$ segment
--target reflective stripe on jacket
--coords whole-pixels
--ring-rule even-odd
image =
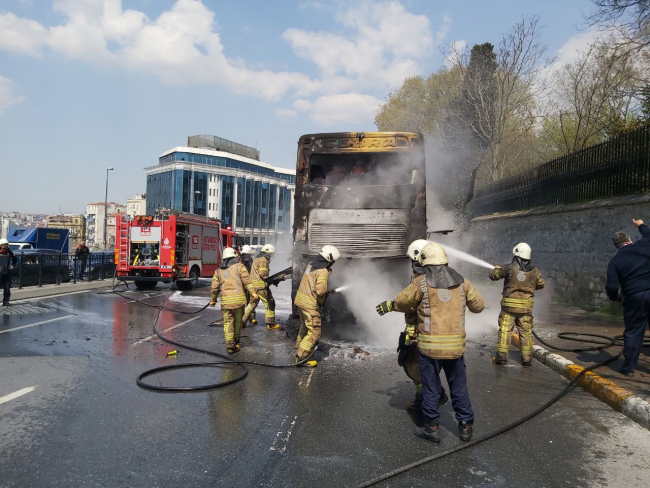
[[[483,297],[466,278],[461,285],[439,289],[428,286],[426,276],[419,276],[414,279],[412,283],[397,296],[395,300],[396,310],[405,313],[416,312],[418,316],[418,350],[424,355],[433,359],[457,359],[464,354],[466,345],[465,324],[465,312],[467,307],[472,313],[478,313],[482,311],[485,305]]]
[[[545,283],[540,271],[535,267],[530,271],[523,271],[512,265],[509,264],[493,270],[489,276],[493,282],[504,278],[503,298],[501,301],[501,306],[504,311],[523,314],[532,313],[533,308],[535,291],[544,288]]]
[[[212,301],[216,301],[219,294],[221,294],[221,309],[234,309],[247,305],[247,299],[244,288],[254,292],[255,289],[251,281],[250,276],[244,265],[240,263],[236,263],[225,269],[217,269],[213,277],[212,284]]]
[[[297,293],[295,299],[295,304],[299,309],[310,312],[320,312],[320,306],[324,301],[327,292],[328,280],[331,270],[326,268],[313,270],[310,263],[307,267],[303,276]]]
[[[268,288],[268,284],[264,281],[269,277],[270,260],[264,255],[254,259],[251,267],[251,271],[250,275],[253,284],[257,290],[262,290]]]

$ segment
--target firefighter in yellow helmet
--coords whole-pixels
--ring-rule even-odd
[[[221,310],[223,319],[224,335],[228,353],[232,354],[240,349],[239,342],[244,311],[246,304],[246,289],[254,300],[258,298],[255,288],[244,265],[238,262],[236,251],[232,248],[224,248],[221,267],[215,271],[212,283],[210,307],[214,307],[218,296],[221,294]]]
[[[245,266],[249,274],[251,274],[253,259],[253,251],[250,245],[243,245],[240,252],[240,257],[239,261]],[[257,323],[255,310],[253,310],[250,317],[251,324],[256,325]],[[247,291],[247,307],[251,302],[251,295]],[[242,327],[246,329],[247,321],[243,321]]]
[[[403,367],[406,374],[414,383],[416,388],[415,399],[407,402],[407,409],[412,410],[420,410],[422,405],[422,385],[419,367],[419,354],[417,346],[417,329],[418,317],[417,312],[405,312],[405,330],[400,335],[398,347],[398,364]],[[407,254],[411,260],[412,270],[412,275],[411,284],[417,278],[425,274],[425,269],[419,262],[419,255],[422,250],[429,241],[422,239],[417,239],[408,246]],[[440,402],[441,405],[447,402],[448,398],[443,387]]]
[[[440,434],[438,429],[439,407],[442,394],[439,373],[444,370],[449,385],[452,404],[457,418],[461,441],[470,441],[473,430],[474,415],[468,392],[464,356],[466,343],[465,324],[465,313],[467,308],[474,313],[480,313],[484,308],[484,299],[468,280],[448,266],[448,261],[444,248],[437,243],[429,242],[419,254],[419,262],[424,268],[425,274],[418,277],[392,301],[383,302],[377,306],[377,312],[381,315],[393,311],[418,313],[418,343],[420,372],[423,386],[423,396],[422,411],[425,423],[423,427],[416,427],[414,433],[418,436],[434,442],[440,442]]]
[[[296,343],[296,362],[300,362],[309,356],[320,339],[321,331],[321,308],[327,296],[334,292],[327,290],[329,276],[331,272],[331,266],[340,258],[340,253],[336,247],[329,245],[324,245],[319,254],[307,267],[303,275],[294,303],[300,311],[301,324]],[[317,360],[312,360],[305,363],[306,366],[313,367],[317,366]]]
[[[489,277],[492,281],[504,280],[503,297],[501,301],[501,312],[498,320],[499,330],[497,352],[493,360],[495,364],[506,364],[508,360],[510,344],[510,332],[516,325],[519,335],[522,366],[531,366],[533,356],[532,339],[533,318],[532,314],[535,291],[544,288],[544,281],[540,271],[531,262],[531,247],[525,243],[519,243],[513,249],[514,258],[510,265],[497,266],[490,272]]]
[[[243,321],[245,324],[253,314],[260,300],[264,303],[265,311],[266,326],[268,330],[276,330],[280,328],[280,325],[276,323],[275,316],[275,301],[266,279],[269,277],[270,263],[275,251],[275,247],[270,244],[265,244],[262,249],[259,256],[253,260],[251,267],[251,278],[256,291],[256,297],[251,297],[251,301],[246,307]]]

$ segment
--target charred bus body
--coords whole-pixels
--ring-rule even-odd
[[[299,139],[298,146],[294,212],[292,297],[296,292],[306,266],[316,256],[324,244],[335,245],[341,253],[341,259],[336,268],[372,260],[372,265],[394,269],[403,268],[407,277],[409,262],[406,253],[409,243],[418,238],[426,238],[426,197],[424,140],[421,134],[404,132],[360,132],[356,133],[328,133],[304,135]],[[323,322],[332,321],[334,310],[338,312],[345,307],[344,300],[335,294],[324,307]],[[403,267],[397,260],[403,261]]]

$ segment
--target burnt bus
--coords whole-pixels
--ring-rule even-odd
[[[356,262],[372,260],[375,266],[400,267],[396,260],[402,260],[408,273],[409,262],[406,253],[408,245],[415,239],[426,238],[425,159],[423,136],[419,133],[403,132],[341,132],[303,135],[299,140],[298,145],[295,200],[294,207],[292,297],[296,294],[303,273],[307,265],[318,253],[324,244],[336,245],[341,254],[341,260],[334,267],[353,266]],[[323,317],[325,323],[333,308],[340,309],[341,305],[333,296],[326,304]],[[299,316],[294,307],[294,318]]]

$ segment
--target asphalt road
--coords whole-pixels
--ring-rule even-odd
[[[215,486],[348,487],[460,443],[450,404],[442,407],[442,444],[436,445],[415,437],[411,430],[420,419],[404,411],[414,389],[397,364],[394,350],[361,343],[324,342],[318,369],[280,369],[250,367],[247,379],[223,389],[187,394],[156,393],[138,388],[135,376],[147,368],[176,363],[215,360],[183,349],[176,358],[165,357],[173,347],[151,337],[157,310],[118,297],[91,292],[30,302],[24,314],[4,315],[0,324],[0,486],[15,487],[210,487]],[[647,486],[650,433],[578,388],[534,420],[495,439],[398,476],[378,486],[556,487]],[[495,339],[490,332],[470,333],[467,359],[470,393],[476,414],[475,435],[483,434],[528,413],[564,387],[565,380],[538,363],[523,371],[513,350],[511,366],[497,369],[490,360]],[[222,328],[207,325],[221,316],[212,308],[194,316],[164,311],[158,325],[171,338],[225,353]],[[260,325],[245,329],[241,358],[284,364],[293,362],[294,346],[283,331],[268,331]],[[205,285],[192,292],[128,292],[129,298],[144,298],[191,312],[207,303],[209,290]],[[165,373],[150,380],[156,384],[181,385],[210,383],[239,373],[234,369],[203,368],[179,373]],[[288,288],[284,284],[275,290],[280,321],[286,321],[289,311]],[[352,346],[359,346],[368,353],[354,353]]]

